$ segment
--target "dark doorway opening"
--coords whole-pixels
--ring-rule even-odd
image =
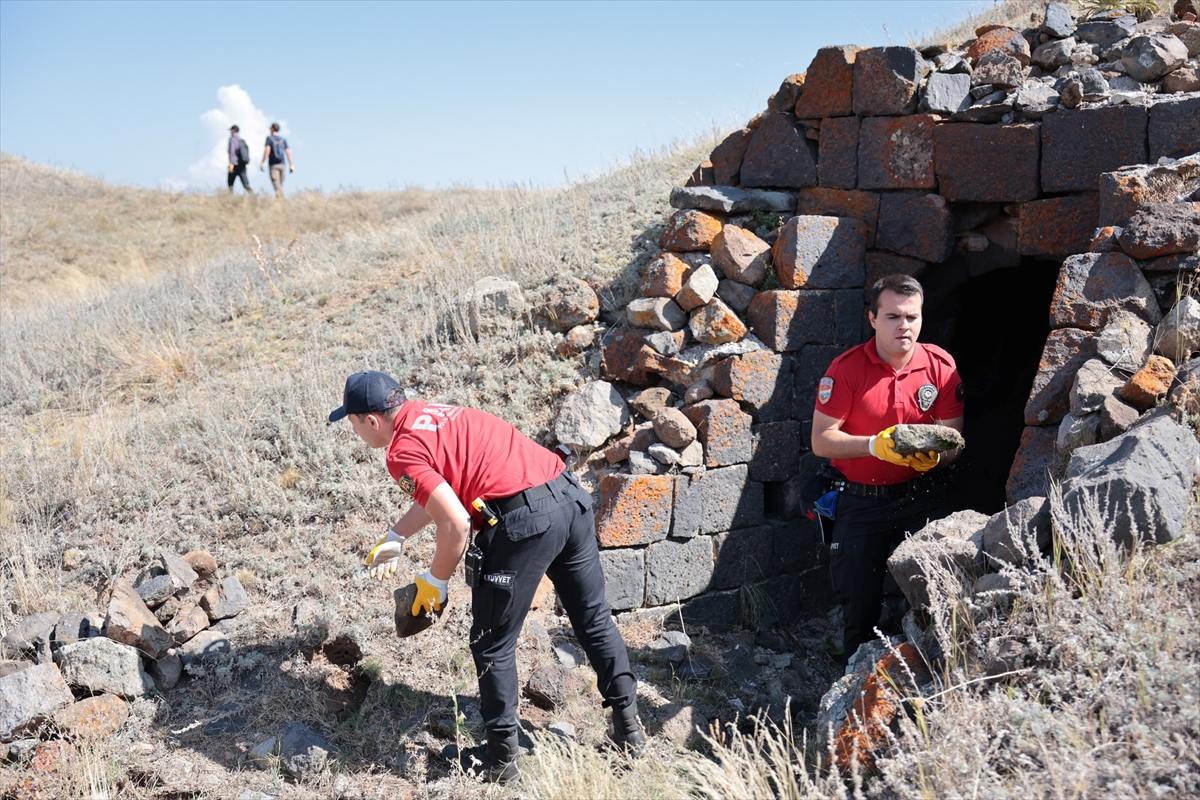
[[[926,292],[921,340],[942,346],[954,356],[965,385],[966,404],[964,437],[968,445],[955,467],[950,499],[954,510],[971,509],[991,515],[1005,507],[1005,484],[1024,429],[1024,409],[1049,331],[1049,306],[1061,263],[1022,258],[1014,264],[978,273],[982,264],[972,262],[969,252],[924,270],[918,277]]]

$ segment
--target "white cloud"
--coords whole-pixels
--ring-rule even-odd
[[[207,155],[190,166],[188,170],[189,182],[192,186],[207,188],[224,183],[229,161],[227,153],[229,129],[234,124],[239,125],[239,134],[249,145],[252,166],[259,163],[271,122],[279,122],[281,129],[280,134],[287,136],[289,132],[287,121],[280,119],[274,119],[255,106],[247,92],[237,84],[218,88],[217,95],[220,107],[208,110],[199,117],[213,143]]]

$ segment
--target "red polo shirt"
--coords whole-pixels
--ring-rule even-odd
[[[401,488],[424,507],[431,493],[445,480],[467,510],[472,511],[471,502],[478,497],[487,500],[506,498],[554,479],[563,470],[563,462],[552,452],[532,441],[506,421],[482,411],[456,406],[408,401],[402,405],[395,419],[394,434],[387,453],[387,468]]]
[[[962,415],[961,381],[953,357],[935,345],[916,343],[912,359],[899,372],[882,360],[876,350],[876,339],[848,350],[833,361],[819,384],[816,411],[843,421],[840,430],[853,435],[874,435],[895,424],[932,424],[936,420],[950,420]],[[871,456],[853,459],[833,459],[831,463],[851,481],[859,483],[889,485],[910,480],[919,474],[916,470],[896,465]]]

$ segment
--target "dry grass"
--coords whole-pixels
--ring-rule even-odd
[[[945,28],[938,28],[917,42],[911,42],[912,46],[923,47],[938,44],[946,44],[953,47],[958,47],[967,40],[974,39],[976,29],[987,24],[1007,25],[1019,31],[1042,23],[1046,0],[994,0],[993,5],[962,23]],[[1074,14],[1079,14],[1078,3],[1067,1]]]
[[[251,244],[254,235],[283,244],[308,234],[378,225],[407,217],[426,208],[435,193],[414,189],[397,192],[299,193],[282,204],[262,193],[250,196],[219,191],[212,194],[181,193],[110,185],[90,176],[30,163],[13,155],[0,154],[0,305],[20,306],[94,296],[134,280],[145,280],[188,265],[206,262],[223,250],[240,250]],[[472,194],[467,191],[438,194],[443,203],[446,195]]]

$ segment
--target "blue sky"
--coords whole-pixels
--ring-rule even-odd
[[[633,153],[743,122],[761,110],[784,77],[805,70],[818,46],[906,44],[911,36],[959,21],[988,0],[895,0],[879,2],[685,2],[199,3],[21,2],[0,2],[0,150],[133,185],[210,188],[223,180],[215,151],[231,118],[247,131],[281,119],[298,167],[286,188],[378,188],[525,185],[547,187],[599,172]],[[267,179],[255,169],[251,181],[262,189]],[[261,155],[262,137],[255,133],[254,160]]]

